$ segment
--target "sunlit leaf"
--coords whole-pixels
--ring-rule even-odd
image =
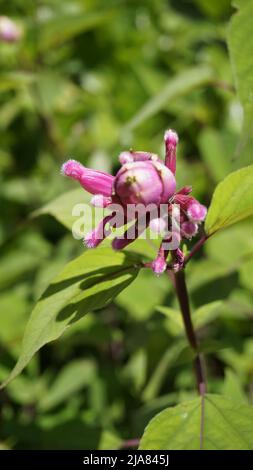
[[[210,235],[219,230],[227,227],[248,217],[253,214],[253,164],[230,174],[218,185],[214,193],[210,207],[207,216],[205,224],[205,229],[207,234]]]
[[[233,401],[223,396],[213,395],[208,394],[203,398],[200,397],[188,402],[182,403],[174,407],[166,409],[153,418],[147,427],[141,440],[140,447],[141,450],[196,450],[200,449],[207,450],[253,450],[253,407],[239,402]]]
[[[17,363],[5,385],[20,373],[37,351],[45,344],[56,339],[63,334],[66,328],[80,319],[89,311],[99,309],[107,304],[138,275],[138,258],[122,252],[116,253],[110,249],[103,248],[88,251],[65,266],[63,270],[52,282],[36,305],[28,322],[24,336],[21,354]]]

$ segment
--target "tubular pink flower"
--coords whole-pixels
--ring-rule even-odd
[[[82,187],[87,191],[92,194],[100,194],[104,196],[111,196],[112,192],[112,188],[114,177],[106,173],[84,167],[82,164],[74,160],[71,159],[62,165],[61,173],[66,176],[70,177],[73,179],[78,180]]]
[[[94,248],[98,246],[111,232],[111,229],[106,229],[106,224],[111,220],[112,216],[113,215],[108,215],[102,219],[96,228],[86,235],[85,239],[84,240],[84,244],[89,248]]]
[[[170,169],[173,174],[175,174],[176,170],[176,152],[178,141],[179,141],[178,136],[176,132],[170,129],[165,132],[164,138],[166,151],[165,161],[165,165]]]
[[[158,205],[167,202],[172,195],[174,194],[176,186],[175,178],[171,171],[158,161],[138,161],[124,164],[115,177],[114,186],[114,190],[124,207],[128,204],[144,204],[145,206],[153,203]]]

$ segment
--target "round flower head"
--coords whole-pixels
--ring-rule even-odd
[[[124,164],[117,174],[114,181],[114,189],[115,193],[123,205],[126,206],[129,204],[142,204],[146,206],[150,204],[157,204],[157,205],[168,202],[170,197],[174,194],[176,187],[176,183],[175,178],[171,171],[164,165],[156,161],[149,160],[145,161],[141,161]]]
[[[175,131],[167,130],[164,137],[165,147],[165,162],[163,163],[156,154],[143,151],[124,151],[119,156],[121,167],[115,177],[100,171],[87,168],[75,160],[68,160],[62,167],[62,174],[78,181],[82,187],[92,195],[91,204],[96,207],[106,208],[111,212],[102,219],[96,228],[86,235],[84,242],[88,248],[95,248],[111,233],[110,229],[129,225],[123,236],[114,238],[112,245],[115,250],[119,250],[125,248],[144,232],[149,226],[152,232],[161,234],[163,238],[155,260],[145,265],[152,269],[156,275],[160,275],[167,269],[178,270],[184,267],[184,255],[179,246],[184,239],[190,239],[197,234],[200,224],[205,218],[207,209],[189,194],[193,188],[186,186],[176,192],[176,156],[178,137]],[[120,211],[122,216],[120,224],[115,223],[115,216],[119,215]],[[170,263],[166,262],[170,253]],[[178,213],[175,221],[175,212]]]

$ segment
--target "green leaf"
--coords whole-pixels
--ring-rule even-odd
[[[135,393],[139,392],[143,386],[146,380],[147,370],[147,354],[144,349],[140,349],[133,353],[126,365],[122,370],[122,375],[124,382],[128,384],[130,383],[132,388]]]
[[[23,333],[27,319],[27,313],[29,306],[25,296],[26,292],[21,292],[13,287],[11,291],[1,294],[0,301],[0,318],[1,322],[0,335],[0,339],[1,347],[7,349],[12,356],[17,357],[20,351],[20,345]]]
[[[219,266],[228,267],[234,266],[234,269],[238,268],[242,262],[252,256],[253,252],[253,241],[252,237],[253,223],[252,217],[247,219],[222,231],[218,232],[215,237],[210,238],[210,239],[206,245],[206,252],[209,258],[216,262]]]
[[[221,132],[215,129],[207,127],[202,131],[198,140],[201,153],[203,158],[214,181],[217,183],[220,181],[235,168],[232,168],[232,158],[234,150],[235,142],[235,136],[226,132],[221,133]]]
[[[124,127],[122,131],[126,133],[136,128],[147,119],[164,109],[164,108],[171,100],[190,92],[193,89],[204,85],[211,81],[213,74],[211,68],[203,67],[196,67],[184,71],[172,78],[169,82],[160,92],[150,99]]]
[[[217,19],[221,17],[229,14],[231,0],[211,0],[213,1],[207,0],[195,0],[200,10],[205,14],[217,20]]]
[[[207,216],[205,224],[205,229],[207,234],[210,235],[221,229],[227,227],[248,217],[253,214],[253,165],[251,165],[234,172],[229,175],[216,187]]]
[[[139,321],[147,320],[153,313],[157,303],[162,303],[168,293],[170,286],[166,277],[156,278],[151,270],[142,270],[136,282],[132,284],[117,297],[116,303],[127,310],[129,317]]]
[[[230,369],[226,369],[225,372],[225,378],[222,389],[222,393],[226,396],[229,397],[234,400],[239,401],[246,403],[248,403],[247,397],[242,387],[238,376],[235,372]]]
[[[95,367],[94,363],[90,360],[84,360],[81,359],[74,361],[64,367],[55,380],[55,381],[48,391],[41,400],[38,405],[39,410],[43,411],[47,411],[53,408],[61,403],[67,399],[72,395],[82,389],[85,385],[89,385],[94,378],[95,374]]]
[[[45,344],[56,339],[63,334],[67,327],[79,320],[89,311],[99,309],[106,305],[138,275],[138,258],[129,253],[121,252],[115,252],[111,249],[104,248],[93,250],[89,250],[65,266],[63,270],[52,282],[36,305],[28,322],[24,336],[21,354],[15,367],[4,385],[17,376],[25,367],[36,352]]]
[[[252,99],[253,79],[253,44],[252,27],[253,5],[252,1],[241,1],[237,0],[234,4],[240,8],[239,12],[233,15],[230,25],[229,32],[228,41],[230,56],[235,83],[239,98],[244,109],[244,130],[247,134],[252,131],[253,119],[253,103]]]
[[[0,92],[3,92],[14,89],[18,89],[26,87],[34,82],[35,76],[32,74],[24,72],[16,71],[14,72],[0,74]]]
[[[157,396],[161,388],[167,374],[169,368],[175,365],[175,363],[186,348],[186,344],[184,340],[180,340],[167,349],[162,357],[158,363],[154,372],[151,376],[143,392],[142,396],[143,400],[147,402],[151,400]]]
[[[154,417],[146,428],[139,447],[142,450],[196,450],[200,449],[207,450],[253,450],[253,407],[234,401],[223,396],[206,394],[203,398],[199,397],[193,400],[178,405],[174,407],[168,408]]]
[[[239,271],[239,276],[241,285],[252,291],[253,291],[253,260],[252,256],[242,264]]]
[[[50,48],[58,46],[66,41],[70,40],[77,35],[86,31],[90,30],[111,19],[112,11],[99,11],[95,12],[88,12],[78,15],[58,15],[53,19],[41,27],[39,38],[39,49],[44,52]]]
[[[198,308],[192,315],[193,326],[197,329],[202,327],[209,323],[219,316],[223,301],[213,301]],[[184,327],[181,313],[177,310],[169,307],[159,306],[155,309],[160,312],[166,316],[168,322],[166,325],[170,333],[176,336],[182,334],[184,331]]]
[[[197,329],[202,327],[216,319],[219,315],[220,314],[223,303],[222,301],[213,301],[198,308],[194,313],[192,317],[194,326]]]
[[[54,217],[67,228],[72,231],[73,224],[77,220],[75,216],[72,215],[73,208],[78,204],[83,204],[83,212],[79,215],[84,217],[84,219],[90,227],[90,212],[88,213],[90,207],[89,203],[91,196],[82,189],[77,189],[66,192],[55,199],[41,208],[32,213],[32,217],[48,214]],[[85,207],[87,211],[87,218],[86,216]]]
[[[106,430],[102,432],[98,446],[97,450],[115,450],[119,448],[122,443],[122,439],[117,435],[113,432],[109,431],[107,431]]]

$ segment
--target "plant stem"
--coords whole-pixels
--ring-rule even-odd
[[[185,266],[190,260],[202,246],[206,241],[209,237],[207,234],[204,234],[199,240],[193,247],[189,254],[186,257],[184,263]]]
[[[140,441],[140,439],[136,438],[138,439],[130,439],[123,442],[120,447],[120,450],[123,449],[136,448],[134,447],[138,448]]]
[[[193,327],[190,310],[189,299],[185,278],[185,273],[183,269],[173,274],[175,287],[182,315],[186,333],[188,341],[194,353],[194,366],[197,382],[199,394],[202,396],[205,394],[206,390],[205,369],[203,356],[199,353],[198,348],[198,344],[195,332]]]

